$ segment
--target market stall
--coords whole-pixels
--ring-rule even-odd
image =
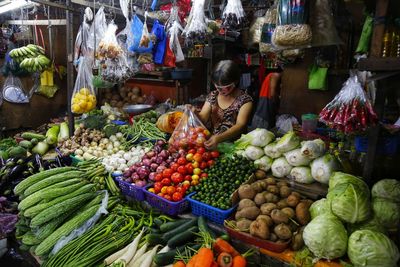
[[[56,2],[33,0],[4,4],[3,39],[7,39],[3,70],[5,79],[0,100],[7,103],[1,111],[2,118],[11,107],[28,112],[37,97],[44,103],[64,99],[63,107],[30,125],[10,126],[5,123],[0,142],[0,266],[117,266],[230,267],[261,266],[377,266],[390,267],[399,265],[400,183],[396,170],[399,157],[399,116],[386,94],[398,98],[395,88],[400,56],[399,19],[388,19],[386,28],[379,24],[379,16],[396,17],[398,4],[386,0],[362,3],[346,2],[345,9],[353,16],[346,16],[334,1],[267,1],[261,2],[230,0],[223,3],[205,0],[158,2],[120,0],[116,3],[71,0]],[[54,26],[65,29],[66,61],[60,60],[62,52],[55,50]],[[364,25],[358,32],[347,25],[336,25],[345,20]],[[375,15],[360,15],[360,6]],[[389,72],[382,62],[398,67]],[[23,85],[33,83],[32,89],[27,93]],[[354,62],[360,69],[349,69]],[[16,16],[12,8],[21,9]],[[377,73],[366,72],[369,68]]]

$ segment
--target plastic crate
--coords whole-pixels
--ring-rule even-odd
[[[190,203],[193,215],[206,217],[207,219],[218,224],[219,224],[223,225],[225,220],[235,211],[236,207],[236,205],[228,210],[224,210],[217,208],[214,207],[193,199],[194,198],[190,198],[195,194],[188,196],[188,200]]]
[[[111,122],[116,125],[120,126],[123,125],[127,125],[128,123],[124,121],[118,120],[112,120]]]
[[[377,151],[375,151],[379,154],[384,155],[392,155],[397,153],[398,147],[399,137],[397,136],[393,136],[389,137],[382,137],[378,139]],[[359,136],[355,138],[355,147],[357,152],[367,152],[368,148],[368,137],[360,136]]]
[[[116,177],[115,180],[118,184],[120,189],[121,189],[123,195],[129,199],[134,199],[138,201],[144,201],[145,199],[144,188],[135,186],[135,185],[122,180],[122,178],[120,177]]]
[[[70,157],[72,160],[72,166],[76,166],[78,163],[82,161],[82,160],[79,159],[74,156],[76,155],[71,154]]]
[[[188,197],[191,195],[186,196],[185,198],[178,202],[176,202],[170,201],[155,194],[148,191],[147,189],[151,187],[151,185],[148,185],[143,189],[145,196],[147,202],[153,207],[158,209],[164,213],[171,216],[176,216],[183,213],[188,209],[190,205],[188,201]]]

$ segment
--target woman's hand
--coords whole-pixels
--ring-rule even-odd
[[[215,150],[217,147],[220,141],[219,142],[219,137],[216,135],[211,136],[206,142],[204,142],[205,147],[209,150]]]

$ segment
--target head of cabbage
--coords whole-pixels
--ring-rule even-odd
[[[349,183],[354,184],[365,189],[369,191],[368,185],[361,179],[357,177],[350,174],[345,173],[341,172],[334,172],[329,179],[329,190],[333,189],[336,185]]]
[[[372,203],[372,207],[375,215],[381,223],[385,226],[389,228],[396,228],[398,225],[400,221],[400,215],[399,204],[382,198],[373,198]]]
[[[343,184],[339,184],[329,191],[327,198],[330,204],[331,209],[333,214],[340,218],[342,220],[346,222],[351,223],[361,222],[368,219],[371,214],[370,193],[368,188],[358,186],[358,185],[350,183],[345,183]]]
[[[372,197],[375,197],[384,198],[394,202],[400,202],[400,181],[393,179],[383,179],[374,184],[371,191]]]
[[[385,235],[379,232],[368,230],[358,230],[351,234],[348,241],[348,255],[352,263],[356,266],[371,266],[382,267],[397,266],[397,262],[400,256],[399,251],[395,243],[391,240]]]
[[[347,225],[347,229],[349,233],[350,234],[358,230],[370,230],[383,233],[386,234],[386,232],[387,232],[385,228],[375,215],[372,218],[360,223],[353,224],[349,224]]]
[[[322,214],[331,213],[330,206],[328,200],[325,198],[323,198],[319,200],[314,202],[310,207],[309,209],[312,220],[313,219],[318,216]]]
[[[304,241],[306,245],[310,250],[317,258],[332,259],[338,258],[344,256],[347,250],[347,244],[348,238],[346,230],[341,221],[335,216],[331,214],[321,214],[313,219],[304,229],[303,236]]]

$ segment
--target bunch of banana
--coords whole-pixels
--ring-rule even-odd
[[[41,71],[47,68],[51,62],[46,56],[42,55],[38,55],[37,57],[31,58],[26,58],[20,63],[20,67],[27,70],[27,71],[32,72]]]
[[[12,59],[16,62],[19,63],[23,61],[24,59],[29,58],[36,57],[40,55],[44,55],[45,52],[43,48],[40,46],[32,44],[27,44],[29,45],[25,46],[11,50],[9,54]]]

